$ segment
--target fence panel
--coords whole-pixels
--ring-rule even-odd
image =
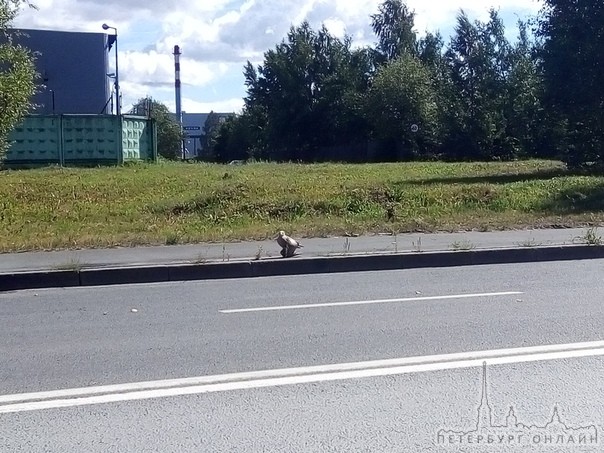
[[[61,117],[57,115],[47,116],[28,117],[17,127],[12,132],[9,137],[10,146],[6,158],[7,163],[15,162],[24,165],[45,165],[56,164],[60,162],[61,122]]]
[[[32,115],[25,118],[23,122],[12,131],[8,138],[10,144],[6,158],[3,163],[8,167],[55,165],[99,165],[116,164],[130,160],[156,160],[157,152],[156,128],[154,120],[143,117],[125,115],[121,119],[113,115]]]
[[[156,160],[157,153],[155,143],[154,123],[143,117],[128,116],[124,116],[122,126],[122,147],[124,160]]]
[[[118,117],[109,115],[82,115],[74,116],[63,115],[62,129],[63,157],[63,164],[72,165],[84,164],[88,165],[105,164],[115,164],[119,163],[120,151],[118,139],[119,135]]]

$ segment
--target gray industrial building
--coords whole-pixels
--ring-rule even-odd
[[[36,67],[41,77],[40,81],[43,85],[33,99],[35,106],[33,113],[42,114],[92,114],[111,113],[112,105],[112,95],[111,88],[113,80],[108,77],[108,35],[104,33],[90,33],[24,29],[19,29],[15,38],[16,42],[36,52]]]
[[[198,158],[203,159],[204,157],[203,141],[204,137],[204,128],[210,113],[190,113],[183,111],[182,114],[182,123],[185,136],[185,153],[187,159]],[[234,114],[231,113],[222,113],[214,112],[218,115],[220,123]]]

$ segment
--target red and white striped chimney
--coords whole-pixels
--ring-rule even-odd
[[[174,48],[174,52],[175,76],[175,88],[176,112],[177,120],[182,128],[182,118],[181,95],[181,91],[180,68],[180,58],[181,52],[179,46],[175,44]]]

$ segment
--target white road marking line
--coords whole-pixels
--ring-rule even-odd
[[[281,369],[167,380],[60,390],[43,392],[0,396],[0,414],[139,400],[279,386],[344,380],[473,367],[481,366],[485,360],[490,364],[503,364],[553,360],[604,355],[604,341],[528,347],[392,359],[318,366]]]
[[[330,303],[303,304],[297,305],[259,307],[253,308],[229,309],[220,310],[219,312],[225,314],[269,311],[290,310],[298,309],[319,308],[345,306],[379,304],[396,303],[416,301],[444,300],[453,299],[474,298],[519,295],[524,294],[521,292],[514,291],[510,292],[499,292],[487,293],[467,294],[417,297],[390,299],[369,300],[363,301],[336,302]]]

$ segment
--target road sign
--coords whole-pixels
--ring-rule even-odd
[[[199,126],[185,126],[184,125],[183,130],[199,130],[202,128]]]
[[[419,128],[417,124],[413,124],[411,127],[411,131],[415,133],[418,132]]]

